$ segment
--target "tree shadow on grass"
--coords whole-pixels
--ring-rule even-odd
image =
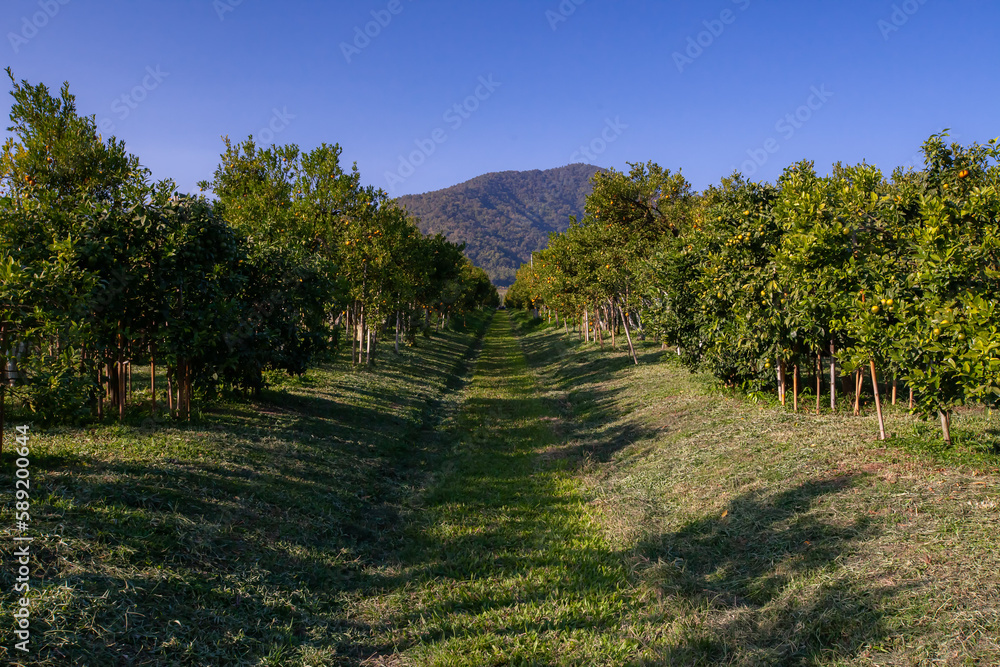
[[[893,597],[903,589],[899,584],[856,580],[843,565],[860,543],[878,536],[876,527],[863,516],[845,519],[816,510],[826,499],[848,491],[856,480],[851,475],[808,482],[775,494],[747,493],[730,501],[723,516],[706,517],[693,521],[675,532],[650,535],[636,548],[643,565],[639,575],[643,587],[671,605],[697,611],[697,622],[658,650],[665,664],[808,665],[852,658],[865,648],[882,643],[892,632],[885,621],[892,613]]]
[[[547,331],[538,335],[519,339],[522,349],[529,363],[542,378],[546,386],[555,390],[557,394],[543,397],[554,414],[561,415],[560,431],[567,445],[561,454],[570,460],[608,462],[619,451],[637,442],[653,437],[657,433],[654,429],[621,420],[620,390],[613,383],[636,364],[625,349],[618,354],[608,354],[604,351],[580,349],[579,341],[567,337],[560,331]],[[661,351],[639,346],[636,351],[641,365],[655,363],[662,355]],[[576,363],[565,363],[568,357]]]

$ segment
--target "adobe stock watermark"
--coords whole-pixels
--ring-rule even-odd
[[[213,7],[216,12],[220,22],[225,20],[227,14],[233,12],[236,8],[242,4],[243,0],[213,0]]]
[[[27,653],[30,640],[30,599],[28,595],[31,589],[31,556],[30,545],[34,538],[27,535],[31,522],[30,471],[29,426],[16,426],[16,460],[14,501],[15,513],[15,527],[18,534],[13,538],[18,548],[13,551],[16,563],[14,592],[21,595],[16,604],[16,610],[12,614],[15,626],[13,633],[18,641],[13,645],[16,650]]]
[[[138,106],[146,100],[151,92],[157,89],[171,73],[162,71],[160,64],[155,67],[147,66],[145,70],[145,75],[138,85],[114,100],[110,106],[111,111],[119,121],[125,121]],[[109,134],[117,128],[111,117],[104,117],[98,123],[98,128],[102,134]]]
[[[679,73],[683,73],[685,69],[691,65],[709,49],[725,31],[727,26],[734,24],[737,20],[738,14],[731,9],[727,8],[720,13],[718,18],[703,21],[704,30],[700,31],[694,36],[688,36],[686,48],[682,51],[676,51],[671,55]],[[752,0],[731,0],[742,12],[749,8]]]
[[[40,0],[36,5],[41,9],[30,16],[22,16],[20,32],[10,31],[7,36],[15,55],[19,53],[20,49],[38,34],[40,30],[47,26],[52,19],[57,15],[62,7],[68,4],[71,0]]]
[[[280,110],[275,107],[272,111],[272,115],[266,126],[260,129],[254,136],[256,143],[261,146],[269,145],[273,142],[276,136],[285,130],[296,117],[296,116],[288,112],[287,107],[284,107]]]
[[[573,15],[579,6],[583,4],[587,0],[562,0],[555,10],[546,10],[545,17],[553,31],[557,30],[559,24],[567,21],[571,15]]]
[[[598,136],[593,139],[589,144],[581,146],[577,151],[570,156],[570,164],[581,162],[585,159],[592,163],[596,160],[598,156],[606,152],[610,144],[614,143],[624,132],[629,126],[621,122],[620,117],[616,116],[614,120],[606,119],[604,127]]]
[[[819,87],[811,86],[810,94],[805,103],[778,120],[775,125],[775,129],[781,136],[784,141],[790,140],[828,101],[834,95],[824,84]],[[741,164],[740,171],[747,177],[752,176],[769,161],[770,157],[780,150],[781,144],[777,138],[770,137],[763,143],[762,147],[747,150],[748,159]]]
[[[355,26],[352,43],[341,41],[339,47],[347,63],[351,63],[354,56],[358,55],[371,44],[374,39],[381,35],[383,30],[387,28],[395,17],[402,13],[405,8],[401,0],[390,0],[384,9],[371,11],[372,20],[361,26]]]
[[[899,31],[910,19],[914,15],[919,11],[921,7],[927,3],[927,0],[907,0],[900,4],[892,4],[892,11],[888,19],[881,19],[876,23],[885,41],[888,41],[892,34]]]
[[[427,138],[414,140],[416,148],[407,155],[399,155],[399,163],[396,171],[386,171],[384,175],[389,188],[394,189],[415,173],[417,168],[424,164],[430,156],[436,152],[438,146],[445,143],[449,137],[448,131],[443,127],[438,127],[431,132]],[[465,123],[480,107],[482,103],[489,99],[502,84],[494,80],[492,74],[485,76],[480,76],[478,80],[479,84],[469,96],[445,110],[441,118],[453,132],[459,130]]]

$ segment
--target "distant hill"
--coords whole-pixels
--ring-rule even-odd
[[[441,233],[451,241],[466,243],[466,255],[477,265],[486,270],[496,286],[509,286],[514,281],[516,269],[529,260],[531,253],[546,247],[549,233],[567,229],[571,215],[582,218],[585,199],[593,187],[588,179],[601,168],[592,165],[574,164],[549,170],[509,171],[486,174],[449,188],[418,195],[406,195],[398,198],[399,203],[418,219],[420,229],[426,233]]]

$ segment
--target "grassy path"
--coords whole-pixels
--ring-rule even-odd
[[[559,442],[550,424],[554,416],[540,396],[506,312],[496,315],[488,332],[477,368],[452,427],[459,436],[455,457],[425,498],[412,549],[405,554],[400,587],[369,604],[368,614],[381,617],[400,654],[370,660],[395,665],[399,659],[422,664],[624,664],[639,649],[639,641],[622,636],[622,620],[629,608],[628,577],[622,557],[607,543],[585,507],[579,485],[552,452]]]

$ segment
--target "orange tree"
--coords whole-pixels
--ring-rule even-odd
[[[323,208],[343,190],[351,188],[325,182],[351,178],[338,169],[336,149],[321,148],[304,160],[297,146],[257,147],[251,138],[237,145],[226,139],[221,161],[211,182],[202,182],[202,188],[210,188],[216,196],[215,212],[236,229],[245,247],[245,257],[236,269],[245,277],[237,298],[242,308],[239,327],[227,335],[228,346],[239,362],[225,377],[227,383],[257,391],[263,386],[263,370],[274,369],[296,374],[304,373],[308,363],[328,346],[331,336],[328,316],[338,296],[337,267],[333,251],[325,240],[337,214]],[[308,189],[307,182],[325,184]]]
[[[28,393],[27,402],[39,417],[80,418],[86,411],[85,396],[97,394],[103,381],[102,368],[113,361],[120,362],[140,324],[143,274],[135,269],[142,264],[148,229],[135,227],[132,223],[153,194],[147,171],[125,149],[123,142],[98,137],[93,117],[81,117],[67,83],[56,97],[44,86],[16,80],[7,69],[12,84],[11,137],[5,144],[0,162],[0,255],[18,267],[17,295],[10,286],[3,288],[11,322],[21,330],[25,345],[19,348]]]
[[[933,135],[924,145],[926,167],[920,175],[919,221],[907,236],[912,267],[906,279],[909,293],[898,305],[897,322],[892,329],[893,359],[903,371],[903,378],[915,390],[917,411],[926,415],[938,413],[946,442],[950,442],[950,413],[954,408],[974,401],[994,406],[1000,396],[1000,317],[994,301],[1000,282],[1000,152],[996,139],[985,146],[974,144],[969,147],[945,143],[946,135]]]
[[[584,225],[591,229],[590,242],[597,259],[592,275],[588,277],[596,293],[606,301],[608,319],[620,317],[626,333],[633,360],[637,362],[629,328],[632,313],[640,310],[643,301],[637,291],[636,279],[642,269],[642,264],[659,241],[666,235],[678,236],[691,223],[693,199],[690,185],[682,175],[650,162],[646,164],[632,164],[628,174],[612,170],[595,174],[593,191],[586,199]]]
[[[697,257],[697,275],[689,289],[697,304],[693,309],[700,349],[697,362],[730,386],[741,386],[752,392],[758,392],[771,383],[773,375],[772,360],[791,344],[791,336],[784,317],[785,303],[773,259],[775,248],[780,244],[782,233],[775,223],[772,211],[777,192],[770,185],[748,182],[738,175],[722,180],[721,187],[709,189],[705,194],[705,210],[703,222],[692,236],[691,242],[683,250]]]

